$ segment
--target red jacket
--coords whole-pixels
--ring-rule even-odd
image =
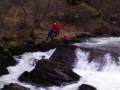
[[[54,33],[55,32],[59,32],[61,30],[61,26],[60,23],[56,22],[58,23],[54,23],[53,26]]]

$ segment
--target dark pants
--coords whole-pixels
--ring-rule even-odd
[[[58,31],[54,32],[54,36],[57,37],[60,33],[61,32]]]
[[[52,35],[48,35],[47,37],[47,41],[50,37],[51,40],[53,40],[53,36]]]
[[[48,33],[47,40],[50,38],[52,41],[53,39],[54,34],[52,30],[51,29]]]

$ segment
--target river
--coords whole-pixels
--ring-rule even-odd
[[[1,89],[5,84],[13,83],[17,83],[26,87],[31,88],[31,90],[77,90],[80,85],[83,84],[88,84],[93,86],[98,90],[120,90],[120,67],[119,63],[120,57],[120,37],[111,37],[107,38],[103,37],[105,38],[91,38],[81,43],[76,43],[73,45],[80,47],[75,50],[76,57],[76,61],[74,64],[74,66],[73,71],[83,77],[76,83],[71,84],[64,86],[58,87],[54,86],[52,87],[40,88],[42,87],[37,88],[34,86],[30,85],[26,83],[22,83],[18,81],[18,77],[25,71],[29,71],[29,72],[33,70],[35,66],[35,62],[33,61],[37,60],[35,61],[42,59],[44,55],[45,60],[46,59],[49,59],[53,53],[54,53],[55,49],[52,49],[46,52],[27,52],[23,54],[18,56],[14,56],[15,60],[19,63],[15,66],[12,66],[8,67],[8,70],[10,74],[6,75],[4,75],[1,77],[0,78],[0,85]],[[103,56],[101,59],[105,62],[104,63],[96,62],[98,60],[91,60],[93,61],[89,62],[90,53],[91,53],[90,51],[86,51],[82,49],[80,49],[84,47],[85,48],[92,48],[100,50],[104,50],[107,51]],[[116,57],[113,57],[112,53],[117,54],[117,64],[115,58]]]

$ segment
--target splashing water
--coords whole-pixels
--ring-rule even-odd
[[[112,44],[120,44],[120,37],[111,37],[107,38],[91,38],[85,41],[86,42],[78,43],[73,44],[77,46],[81,46],[88,47],[86,46],[93,47],[94,47],[107,44],[109,45]]]
[[[55,87],[53,88],[55,89],[51,88],[47,90],[77,90],[80,85],[83,84],[88,84],[93,86],[99,90],[120,90],[120,66],[116,64],[115,59],[110,53],[106,53],[102,59],[106,62],[103,64],[95,62],[94,63],[94,59],[92,62],[88,62],[89,60],[88,61],[90,54],[90,52],[88,52],[82,51],[79,47],[77,50],[76,48],[75,54],[76,52],[76,57],[77,61],[74,66],[73,71],[79,75],[83,77],[76,83],[62,87]],[[120,36],[119,38],[117,37],[112,37],[108,38],[92,38],[86,41],[87,42],[79,43],[78,43],[74,45],[86,47],[90,46],[88,47],[93,47],[105,45],[110,45],[108,46],[116,45],[118,47],[117,50],[120,49],[119,45],[120,43]],[[120,57],[117,58],[120,60]],[[99,69],[100,68],[102,69]]]
[[[119,86],[120,80],[120,66],[116,65],[116,64],[113,59],[111,55],[108,53],[105,55],[104,55],[103,59],[105,59],[106,63],[105,65],[101,66],[100,67],[99,63],[94,62],[90,62],[89,64],[88,60],[89,54],[88,52],[85,52],[79,49],[77,49],[76,52],[76,54],[78,61],[76,64],[74,69],[72,70],[75,72],[81,76],[82,76],[82,80],[84,80],[83,84],[84,82],[84,84],[88,84],[93,86],[97,88],[97,90],[120,90],[120,84]],[[100,68],[102,67],[102,70],[101,71],[97,71],[99,67]]]
[[[37,61],[44,58],[45,59],[49,59],[53,53],[54,53],[55,49],[51,49],[53,50],[49,50],[48,52],[37,52],[29,53],[25,53],[22,55],[18,56],[14,56],[15,60],[19,63],[15,66],[11,66],[7,68],[9,72],[9,74],[8,75],[4,75],[1,77],[0,78],[0,88],[2,88],[5,84],[14,83],[18,83],[23,85],[25,84],[20,83],[18,80],[19,77],[23,72],[28,71],[28,72],[32,71],[35,67],[36,61]],[[25,85],[28,86],[30,85]]]
[[[89,60],[90,52],[86,51],[83,51],[79,48],[77,48],[75,52],[76,54],[76,58],[77,62],[74,65],[73,71],[83,77],[76,83],[71,84],[64,86],[58,87],[56,86],[43,88],[41,87],[38,88],[34,86],[28,84],[22,83],[21,84],[18,80],[18,77],[25,71],[32,71],[35,67],[36,62],[44,57],[46,59],[50,58],[50,57],[53,53],[56,50],[54,49],[47,52],[39,52],[29,53],[25,53],[22,55],[13,57],[18,61],[18,64],[15,66],[7,67],[10,74],[6,75],[4,75],[1,77],[0,78],[0,85],[1,89],[5,84],[13,83],[17,83],[21,85],[29,88],[32,90],[77,90],[80,85],[83,84],[88,84],[93,86],[99,90],[120,90],[120,66],[116,64],[114,58],[110,53],[106,53],[102,59],[106,62],[103,64],[96,62],[94,62],[94,59],[92,62],[88,62]],[[110,37],[112,38],[99,38],[95,39],[93,38],[89,40],[88,41],[83,43],[78,43],[74,45],[81,46],[88,46],[93,47],[106,44],[110,44],[115,43],[119,44],[120,42],[120,38],[114,38]]]
[[[76,57],[77,61],[74,66],[73,71],[79,75],[83,77],[76,83],[64,86],[58,87],[49,87],[46,89],[47,88],[42,89],[40,88],[35,90],[77,90],[80,85],[82,84],[86,84],[94,86],[98,90],[120,90],[120,84],[119,86],[120,80],[120,66],[119,66],[114,62],[114,58],[108,53],[105,54],[103,58],[106,61],[104,65],[102,66],[101,67],[100,63],[99,63],[92,61],[93,62],[88,62],[88,58],[90,54],[89,52],[82,51],[80,48],[76,49],[75,54],[76,52]],[[99,72],[99,67],[100,68],[103,68],[101,69],[100,70]]]

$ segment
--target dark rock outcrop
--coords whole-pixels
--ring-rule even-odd
[[[75,46],[71,46],[69,45],[67,46],[62,46],[56,49],[56,50],[52,56],[51,56],[50,60],[56,61],[61,63],[65,66],[67,66],[71,68],[73,68],[73,66],[75,62],[76,54],[75,56],[75,51],[76,47]]]
[[[27,72],[23,73],[19,79],[19,80],[23,82],[27,82],[31,83],[36,84],[39,86],[50,86],[55,85],[59,86],[65,84],[74,82],[79,80],[80,76],[79,76],[66,66],[58,62],[54,61],[52,61],[42,60],[38,62],[34,70],[30,72]]]
[[[0,75],[8,74],[8,72],[6,68],[9,66],[15,65],[16,62],[13,58],[10,52],[6,49],[2,47],[0,47]]]
[[[10,50],[13,56],[14,55],[18,55],[22,54],[26,52],[30,52],[43,51],[47,51],[51,49],[56,48],[64,44],[60,41],[58,40],[53,40],[49,42],[42,42],[39,44],[34,44],[34,43],[30,41],[26,41],[26,44],[25,44],[21,46],[10,48]]]
[[[14,84],[12,83],[8,85],[3,86],[5,87],[0,90],[31,90],[28,88],[26,88],[17,84]]]
[[[80,90],[98,90],[96,88],[90,85],[84,84],[83,84],[77,89]]]

